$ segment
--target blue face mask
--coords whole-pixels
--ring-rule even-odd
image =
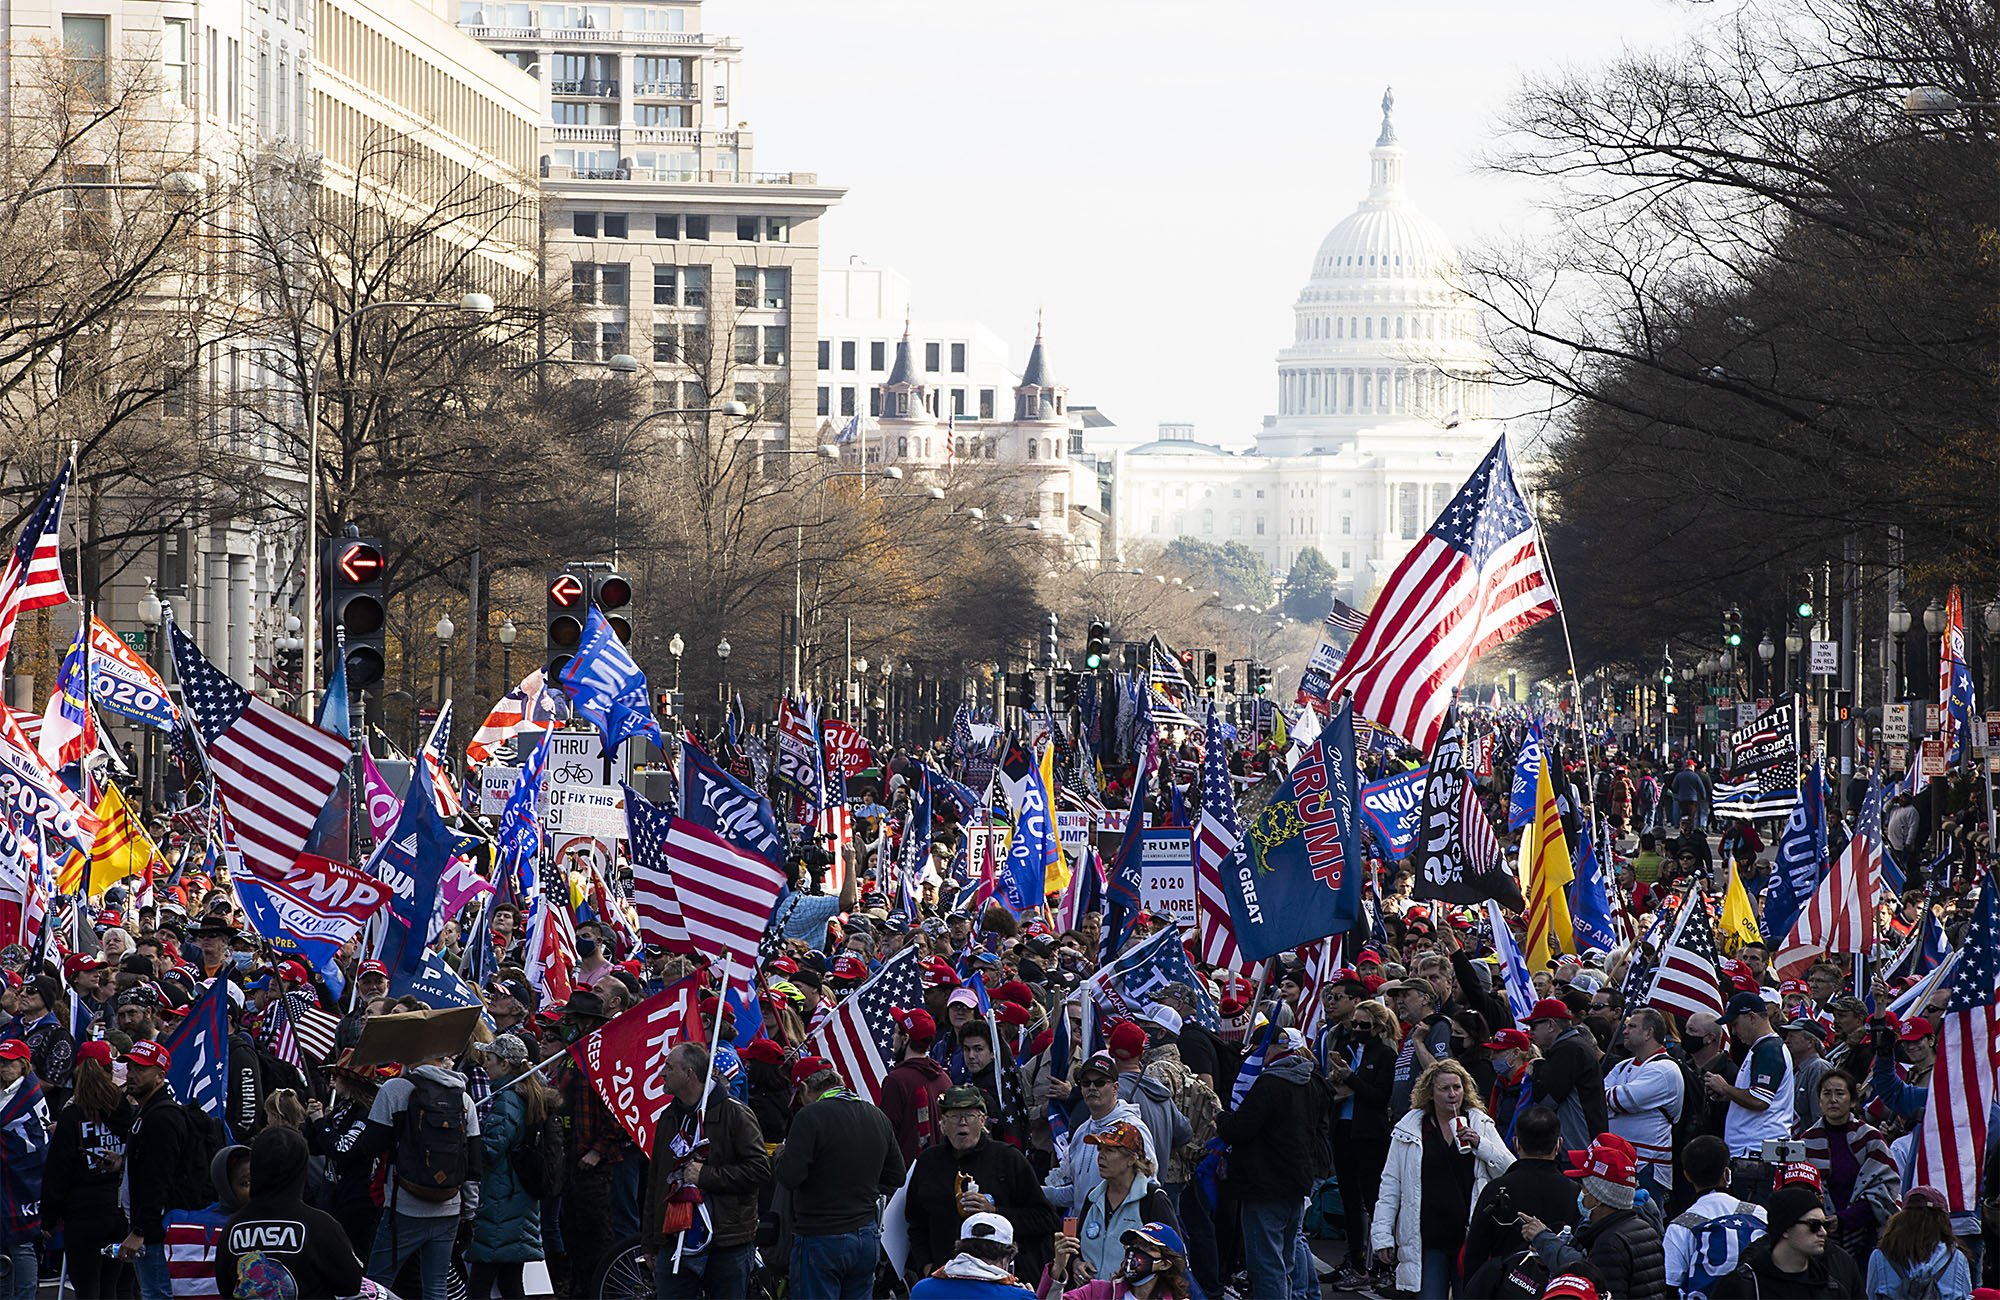
[[[1586,1202],[1585,1193],[1579,1189],[1577,1196],[1577,1203],[1580,1217],[1587,1220],[1590,1216],[1590,1207]]]

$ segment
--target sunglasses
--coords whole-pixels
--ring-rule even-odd
[[[1817,1234],[1822,1234],[1828,1232],[1830,1227],[1830,1220],[1824,1218],[1810,1219],[1800,1219],[1795,1226],[1804,1227],[1810,1232]]]
[[[1100,1078],[1087,1078],[1079,1081],[1079,1086],[1084,1089],[1092,1089],[1113,1086],[1112,1081]]]

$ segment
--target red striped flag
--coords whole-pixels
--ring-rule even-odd
[[[894,1062],[894,1009],[923,1006],[923,995],[917,947],[906,947],[896,954],[823,1020],[811,1039],[823,1056],[830,1060],[855,1093],[874,1103],[879,1100],[880,1085]]]
[[[60,536],[62,506],[71,475],[71,465],[66,461],[26,522],[4,569],[0,574],[0,661],[4,661],[13,640],[20,614],[68,602],[69,597],[61,567]]]
[[[1718,984],[1717,969],[1718,955],[1708,905],[1699,892],[1693,890],[1660,957],[1654,974],[1648,1001],[1657,1008],[1684,1016],[1705,1012],[1719,1017],[1724,1011]]]
[[[487,762],[495,752],[516,736],[544,731],[553,726],[566,711],[560,694],[547,688],[545,671],[538,668],[529,674],[496,703],[468,745],[466,755],[468,766]]]
[[[1529,507],[1514,482],[1504,437],[1392,574],[1327,689],[1329,700],[1345,690],[1353,695],[1355,713],[1368,717],[1429,753],[1444,715],[1474,658],[1558,610]]]
[[[221,801],[225,804],[247,869],[280,880],[287,874],[305,846],[319,813],[333,794],[351,756],[348,741],[260,701],[213,666],[178,626],[169,622],[168,634],[184,700],[202,741]]]
[[[1989,1113],[1996,1096],[1995,1057],[2000,1044],[2000,1008],[1996,1008],[1996,992],[2000,992],[2000,904],[1991,872],[1982,877],[1978,901],[1966,933],[1942,1020],[1925,1112],[1917,1137],[1912,1186],[1931,1185],[1944,1192],[1948,1209],[1955,1213],[1977,1211],[1983,1157],[1986,1149]]]
[[[759,945],[785,883],[782,867],[696,823],[672,816],[664,842],[665,869],[678,900],[687,936],[694,949],[713,958],[731,956],[747,966],[754,964]]]
[[[1224,740],[1213,700],[1209,702],[1205,730],[1200,813],[1195,836],[1195,878],[1202,961],[1236,971],[1248,965],[1236,944],[1228,896],[1223,887],[1224,870],[1237,867],[1247,860],[1239,852],[1243,834],[1227,764]],[[1143,812],[1135,807],[1127,816],[1141,816]]]
[[[633,869],[633,900],[640,919],[640,939],[649,947],[689,954],[693,952],[675,885],[665,862],[665,844],[673,809],[650,801],[628,785],[624,788],[630,857]]]

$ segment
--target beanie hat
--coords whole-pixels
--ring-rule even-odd
[[[1822,1193],[1809,1187],[1793,1185],[1782,1188],[1774,1193],[1767,1207],[1767,1236],[1776,1240],[1814,1209],[1823,1208],[1824,1202]]]

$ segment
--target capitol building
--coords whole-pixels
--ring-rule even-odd
[[[1477,309],[1455,285],[1456,253],[1446,236],[1410,203],[1403,188],[1404,153],[1393,127],[1391,95],[1384,94],[1380,133],[1369,155],[1369,188],[1358,209],[1326,234],[1294,306],[1293,340],[1277,357],[1277,413],[1265,417],[1250,449],[1236,453],[1195,439],[1192,425],[1161,425],[1158,440],[1120,452],[1115,459],[1113,521],[1118,547],[1127,554],[1185,537],[1219,545],[1239,543],[1258,553],[1275,575],[1283,576],[1306,548],[1316,548],[1338,571],[1337,595],[1362,608],[1479,463],[1501,431],[1489,414],[1491,359],[1477,339]]]

